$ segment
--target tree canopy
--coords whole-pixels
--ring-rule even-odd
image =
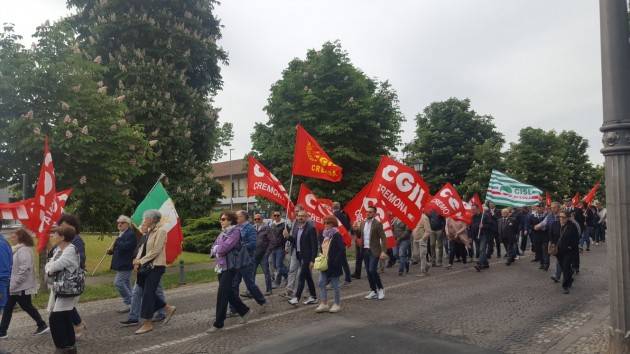
[[[265,111],[269,117],[267,123],[257,123],[251,136],[254,151],[260,160],[280,179],[287,185],[290,177],[296,126],[300,122],[316,139],[335,162],[343,168],[343,180],[338,183],[308,180],[309,185],[315,193],[332,197],[342,202],[349,201],[362,186],[370,181],[379,161],[380,156],[395,151],[400,142],[400,124],[404,120],[399,108],[397,94],[388,82],[372,79],[352,64],[347,53],[342,48],[339,42],[325,42],[320,50],[309,50],[305,59],[293,59],[282,73],[282,78],[272,85]],[[296,177],[294,186],[298,186],[303,179]]]

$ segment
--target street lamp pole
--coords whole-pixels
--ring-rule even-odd
[[[233,175],[230,169],[230,189],[231,187],[230,194],[230,210],[233,210],[233,196],[234,190]],[[234,148],[229,148],[229,161],[232,161],[232,157],[231,155]]]
[[[603,125],[600,130],[603,134],[603,147],[601,151],[605,158],[606,195],[608,242],[606,242],[608,254],[610,311],[609,353],[630,353],[630,240],[627,236],[630,225],[630,71],[630,46],[629,42],[627,0],[600,0],[600,13],[603,109]]]

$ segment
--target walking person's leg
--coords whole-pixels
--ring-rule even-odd
[[[131,304],[131,298],[132,290],[130,285],[131,271],[117,271],[114,280],[114,285],[122,299],[124,304],[126,308],[121,310],[127,310],[128,312],[128,308]]]
[[[15,305],[17,302],[17,295],[10,295],[7,300],[6,304],[2,310],[2,319],[0,322],[0,337],[6,337],[7,333],[10,323],[12,319],[13,312]]]
[[[360,279],[361,277],[364,253],[363,248],[359,246],[355,246],[355,268],[353,276],[356,279]]]
[[[291,296],[295,295],[296,289],[297,289],[298,277],[300,266],[299,260],[297,258],[295,249],[291,249],[289,260],[289,266],[287,278],[287,284],[286,288],[287,292],[287,295]]]
[[[349,264],[347,259],[347,255],[346,248],[344,248],[342,257],[342,266],[344,275],[344,279],[345,283],[351,283],[352,279]]]
[[[22,294],[17,296],[16,300],[19,305],[36,323],[38,330],[44,329],[47,327],[46,322],[42,318],[40,314],[37,309],[33,306],[32,301],[32,295],[27,295],[23,291]],[[1,327],[0,330],[1,332]]]
[[[375,292],[377,291],[374,275],[377,274],[377,269],[378,261],[372,262],[371,261],[372,256],[370,250],[364,250],[363,258],[364,258],[365,267],[368,279],[368,282],[371,290]],[[372,269],[372,264],[374,267],[374,269]]]
[[[432,258],[432,265],[436,267],[436,258],[437,260],[436,253],[436,247],[438,239],[438,233],[434,231],[430,231],[429,246],[429,253],[431,254]]]
[[[248,291],[256,302],[260,305],[266,304],[266,300],[260,289],[257,285],[255,281],[255,269],[254,264],[251,264],[241,269],[240,273],[242,277]]]
[[[326,287],[328,283],[328,277],[327,277],[325,272],[320,272],[320,275],[318,284],[320,291],[320,297],[319,299],[321,304],[326,305],[327,305],[327,292]]]

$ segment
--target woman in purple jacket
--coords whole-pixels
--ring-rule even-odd
[[[226,211],[221,214],[220,221],[222,227],[222,231],[213,244],[211,251],[211,257],[216,257],[216,262],[215,271],[217,272],[219,280],[219,287],[217,295],[216,314],[214,323],[207,332],[214,332],[224,327],[224,322],[226,318],[228,303],[235,308],[241,317],[241,323],[246,323],[250,310],[241,300],[238,293],[233,290],[232,281],[237,271],[237,265],[230,261],[228,255],[232,252],[238,252],[241,246],[240,240],[241,238],[240,229],[236,227],[237,221],[236,213],[230,211]]]

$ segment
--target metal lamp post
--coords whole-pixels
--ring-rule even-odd
[[[605,158],[605,167],[608,241],[606,242],[608,254],[610,311],[609,353],[630,353],[630,239],[627,234],[630,224],[630,70],[630,45],[628,35],[628,17],[627,0],[599,0],[600,10],[603,109],[603,125],[600,129],[603,133],[603,147],[601,151]]]

